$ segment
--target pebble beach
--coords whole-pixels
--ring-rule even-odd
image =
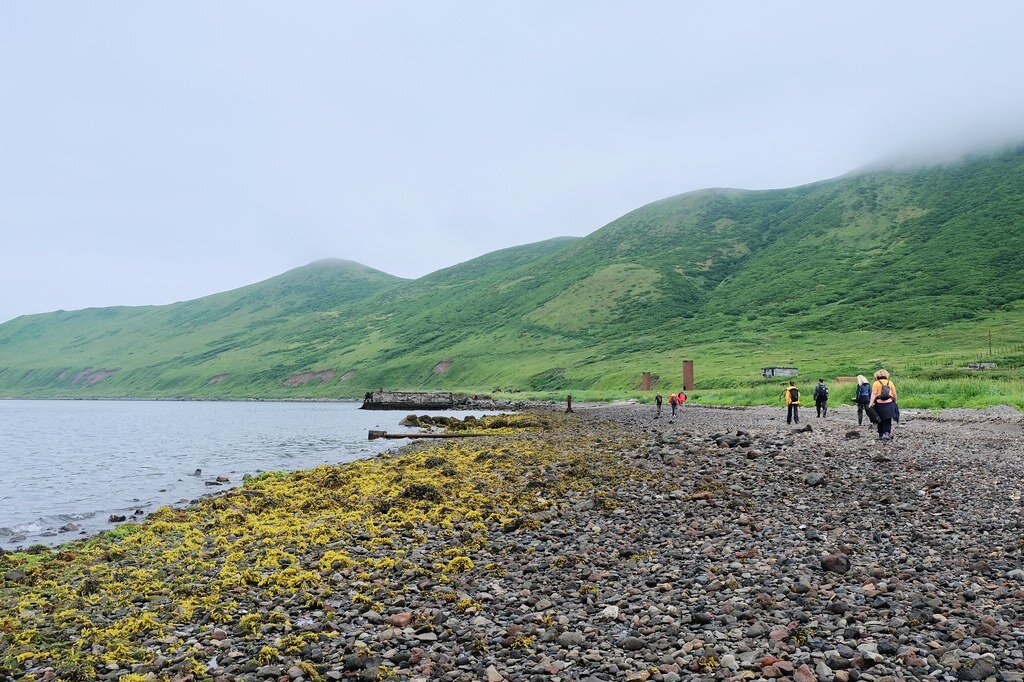
[[[0,679],[139,680],[596,680],[1024,680],[1024,451],[1021,415],[1011,410],[906,413],[893,442],[879,444],[848,408],[787,427],[782,410],[687,407],[679,419],[655,418],[652,405],[589,406],[570,415],[543,406],[487,425],[483,437],[415,444],[370,460],[285,474],[267,474],[183,509],[162,508],[142,522],[61,547],[0,554]]]

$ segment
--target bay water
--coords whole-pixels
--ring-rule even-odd
[[[7,549],[39,543],[53,545],[112,527],[110,514],[139,519],[162,505],[181,505],[206,494],[242,483],[242,475],[274,470],[294,470],[347,462],[374,455],[407,441],[367,440],[368,430],[412,431],[398,425],[405,411],[364,411],[355,403],[183,401],[88,401],[0,400],[0,547]],[[447,411],[428,414],[461,417],[488,413]],[[229,479],[228,483],[212,486],[218,476]]]

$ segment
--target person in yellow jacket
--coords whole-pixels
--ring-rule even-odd
[[[787,424],[795,423],[799,424],[799,390],[795,385],[795,381],[790,381],[788,386],[784,392],[784,397],[787,407]]]
[[[892,420],[896,416],[897,406],[896,400],[897,396],[896,388],[889,378],[889,374],[885,369],[880,369],[874,374],[875,382],[873,383],[868,408],[874,408],[875,412],[878,417],[877,427],[880,440],[892,440]]]

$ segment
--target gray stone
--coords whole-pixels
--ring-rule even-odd
[[[585,640],[583,634],[578,631],[567,631],[560,634],[557,639],[558,644],[566,648],[577,647],[582,646]]]
[[[621,646],[627,651],[638,651],[646,647],[646,643],[641,639],[637,637],[627,637],[622,641]]]
[[[804,478],[804,482],[809,486],[819,486],[824,485],[825,481],[825,477],[823,474],[816,472],[807,474]]]

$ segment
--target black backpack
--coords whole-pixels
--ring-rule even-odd
[[[789,387],[790,396],[791,403],[795,403],[799,401],[799,389],[795,387]]]
[[[828,388],[823,384],[817,384],[814,391],[814,396],[816,400],[820,400],[822,401],[827,400],[828,396]]]
[[[884,384],[882,382],[879,394],[877,400],[886,401],[891,400],[891,392],[890,383],[886,379]]]

